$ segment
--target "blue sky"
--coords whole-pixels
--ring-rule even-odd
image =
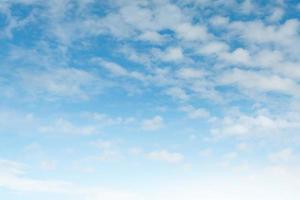
[[[249,200],[296,200],[299,194],[300,180],[300,135],[300,3],[295,0],[256,1],[250,0],[118,0],[107,1],[86,0],[0,0],[0,198],[13,200],[59,199],[86,200],[200,200],[242,199]]]

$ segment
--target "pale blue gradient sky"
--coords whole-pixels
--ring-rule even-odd
[[[66,199],[79,200],[200,200],[242,199],[249,200],[296,200],[299,195],[300,179],[300,135],[300,4],[295,0],[256,1],[248,0],[118,0],[107,1],[86,0],[0,0],[0,198],[12,200]]]

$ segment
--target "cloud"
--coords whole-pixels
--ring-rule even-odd
[[[156,43],[160,43],[164,42],[166,38],[160,34],[154,31],[147,31],[143,33],[138,37],[139,40],[152,42]]]
[[[220,58],[232,64],[242,64],[249,65],[250,61],[251,63],[251,58],[249,52],[247,50],[240,48],[239,48],[230,53],[226,52],[220,54]],[[225,47],[222,48],[225,49]],[[221,48],[220,46],[219,48]]]
[[[182,49],[179,47],[171,47],[167,48],[164,52],[162,52],[158,50],[156,51],[154,55],[156,54],[161,60],[168,62],[177,62],[183,60],[184,57]]]
[[[31,132],[28,130],[31,130],[35,128],[37,124],[37,120],[34,114],[33,113],[29,113],[19,112],[12,110],[0,110],[0,132],[4,134],[7,133],[12,133],[16,134],[25,133]],[[22,126],[22,129],[18,128]],[[13,119],[15,120],[10,120]]]
[[[279,7],[278,8],[274,8],[274,10],[273,10],[271,15],[270,15],[268,19],[273,22],[274,22],[278,21],[282,19],[285,13],[284,9],[283,9]]]
[[[125,68],[116,63],[107,61],[103,59],[99,58],[93,58],[92,61],[93,62],[98,64],[104,68],[112,74],[112,75],[120,77],[126,77],[134,79],[141,81],[146,81],[147,79],[144,75],[143,73],[135,71],[129,71]]]
[[[212,150],[203,148],[202,155],[213,159],[220,151],[230,152],[222,159],[229,162],[228,167],[240,168],[237,162],[242,162],[245,146],[241,145],[236,148],[236,141],[242,139],[268,141],[275,147],[277,142],[271,143],[278,137],[285,139],[285,148],[269,153],[264,153],[272,165],[289,164],[296,154],[292,144],[300,142],[294,138],[299,131],[300,118],[297,107],[291,104],[299,100],[300,56],[299,21],[292,9],[292,5],[279,0],[266,5],[250,0],[237,1],[233,0],[192,0],[178,1],[160,0],[146,1],[132,0],[104,1],[84,0],[80,1],[68,0],[52,0],[45,3],[39,0],[13,0],[0,2],[0,16],[3,21],[0,25],[3,30],[0,34],[4,46],[0,52],[0,64],[2,68],[0,75],[1,103],[2,107],[16,107],[21,113],[0,111],[0,132],[5,136],[13,137],[21,133],[28,133],[36,140],[41,140],[49,134],[69,136],[76,135],[79,139],[92,140],[98,137],[97,133],[108,132],[106,140],[95,140],[96,154],[93,161],[107,161],[123,159],[124,154],[118,142],[112,141],[110,137],[117,137],[131,144],[138,140],[126,140],[131,137],[128,132],[136,129],[147,131],[160,131],[163,127],[166,137],[160,137],[157,145],[165,144],[185,150],[194,149],[194,145],[207,146],[205,139],[224,139],[224,143]],[[252,179],[236,178],[224,180],[216,178],[210,185],[205,180],[191,187],[180,185],[179,190],[172,188],[171,192],[161,191],[154,187],[156,198],[145,195],[136,199],[224,199],[255,199],[280,198],[280,194],[275,193],[282,187],[291,193],[298,194],[293,185],[266,185],[262,183],[276,182],[272,177],[286,171],[281,169],[271,176],[251,182]],[[80,199],[135,199],[131,194],[89,186],[83,187],[73,183],[58,180],[50,181],[44,179],[30,178],[25,167],[11,161],[0,161],[0,185],[14,191],[40,191],[62,195],[72,193]],[[173,134],[172,128],[165,125],[165,119],[158,115],[147,118],[143,114],[139,114],[140,118],[124,116],[122,112],[135,110],[140,113],[146,113],[150,105],[156,107],[168,107],[164,112],[175,117],[183,131],[193,128],[204,130],[203,135],[187,134]],[[164,149],[152,151],[133,149],[135,162],[143,166],[140,157],[170,163],[183,163],[186,158],[182,153],[169,151]],[[40,166],[46,170],[52,170],[56,167],[54,161],[42,159]],[[147,146],[152,140],[140,141],[139,146]],[[95,166],[87,166],[86,171],[97,171]],[[187,116],[188,120],[183,120],[178,110]],[[90,156],[88,150],[81,150],[83,155]],[[285,183],[295,179],[289,177],[284,177]],[[232,144],[234,150],[222,149]],[[68,137],[59,137],[64,142],[68,142]],[[132,165],[124,159],[121,164]],[[254,164],[260,164],[254,155]],[[116,93],[122,98],[113,98]],[[274,193],[270,192],[273,187],[277,189]],[[153,99],[153,93],[159,100]],[[216,171],[211,170],[209,176]],[[47,141],[52,147],[52,141]],[[174,140],[168,140],[174,136]]]
[[[10,6],[10,3],[8,2],[1,2],[0,7],[0,15],[1,13],[4,17],[4,19],[3,20],[6,25],[7,26],[4,26],[0,34],[0,38],[9,39],[13,39],[14,35],[14,33],[16,30],[20,30],[25,29],[28,25],[32,24],[37,21],[36,20],[34,14],[35,13],[30,13],[27,15],[25,15],[22,17],[15,16]]]
[[[255,11],[255,7],[253,1],[251,0],[244,0],[241,4],[241,12],[248,14],[251,12],[254,12]]]
[[[247,64],[247,67],[250,67],[256,69],[260,69],[269,70],[269,71],[294,80],[298,79],[300,76],[300,70],[297,69],[297,66],[299,66],[299,62],[298,60],[288,58],[287,52],[284,52],[284,49],[277,50],[263,49],[258,52],[254,54],[252,54],[252,61]]]
[[[131,200],[137,198],[137,194],[103,187],[95,186],[91,186],[87,187],[71,182],[56,180],[44,180],[29,178],[27,176],[28,171],[24,169],[24,164],[13,161],[7,160],[0,160],[0,188],[8,189],[15,192],[22,192],[23,195],[32,194],[40,194],[45,195],[49,194],[53,195],[57,195],[61,197],[76,199],[83,199],[96,200],[100,198],[104,198],[108,200],[113,200],[120,199]]]
[[[290,79],[278,76],[279,75],[272,75],[255,72],[236,69],[234,69],[234,70],[224,74],[220,79],[220,83],[224,85],[229,85],[231,84],[236,85],[242,88],[243,89],[256,91],[261,92],[274,92],[281,93],[294,96],[298,96],[299,95],[298,91],[300,90],[299,84],[296,82]]]
[[[199,69],[190,68],[186,67],[182,67],[184,68],[180,68],[176,73],[179,78],[185,79],[189,80],[188,79],[198,78],[202,78],[204,75],[203,71]]]
[[[209,43],[208,43],[199,48],[198,53],[206,55],[209,55],[214,54],[219,55],[219,53],[226,52],[227,52],[229,48],[227,44],[223,42],[214,41]]]
[[[46,98],[53,99],[63,97],[71,98],[76,99],[88,99],[92,95],[101,92],[102,87],[104,82],[98,77],[94,74],[80,69],[72,68],[53,68],[53,69],[37,71],[19,71],[19,77],[23,87],[30,95],[37,96],[41,98]]]
[[[71,114],[61,113],[53,113],[46,116],[42,113],[25,113],[20,111],[10,110],[0,110],[0,134],[4,134],[8,133],[15,134],[22,134],[20,135],[29,134],[35,135],[38,134],[45,134],[67,136],[85,136],[98,134],[103,133],[106,128],[116,127],[120,128],[129,127],[133,125],[137,125],[140,121],[133,117],[122,117],[109,115],[104,113],[92,112],[79,112]],[[22,126],[22,129],[18,128]],[[10,119],[14,119],[13,121]]]
[[[182,13],[181,9],[176,6],[168,1],[158,2],[155,1],[151,2],[152,6],[150,6],[150,2],[140,2],[136,1],[128,2],[123,1],[122,3],[119,2],[109,3],[116,8],[103,17],[94,19],[93,18],[87,19],[77,25],[83,24],[84,28],[85,27],[83,35],[107,35],[115,37],[119,39],[127,39],[133,37],[151,42],[157,43],[161,38],[157,32],[167,29],[175,29],[178,23],[182,23],[186,17]],[[79,31],[83,31],[79,29]]]
[[[188,23],[183,23],[178,25],[175,30],[179,37],[180,38],[181,38],[188,41],[198,41],[196,40],[204,41],[209,39],[210,37],[209,33],[207,31],[205,26],[196,25],[192,25]]]
[[[3,174],[7,174],[20,175],[24,173],[24,169],[26,168],[26,165],[23,164],[15,161],[10,160],[6,160],[2,159],[0,161],[0,172],[1,176]]]
[[[277,152],[273,153],[268,156],[269,160],[273,162],[279,162],[277,163],[287,162],[293,160],[295,156],[294,155],[293,150],[290,148],[286,148],[284,149],[283,149]]]
[[[203,149],[199,151],[199,155],[203,157],[209,157],[213,155],[213,150],[209,148],[205,148],[207,149]]]
[[[57,162],[53,160],[43,160],[43,162],[42,160],[40,164],[41,168],[42,169],[48,171],[52,171],[57,169]]]
[[[129,73],[126,69],[115,63],[106,61],[104,60],[99,60],[97,61],[101,61],[100,62],[102,66],[113,74],[117,76],[125,76],[129,75]]]
[[[220,176],[219,174],[207,178],[199,177],[192,179],[176,181],[172,181],[172,184],[161,183],[161,189],[152,193],[149,199],[167,199],[180,200],[184,199],[195,200],[199,199],[214,200],[221,200],[226,199],[237,200],[241,199],[250,200],[256,199],[257,200],[280,200],[283,198],[292,200],[296,200],[299,193],[298,188],[300,184],[298,179],[299,175],[295,169],[290,170],[289,167],[269,167],[258,171],[252,171],[245,174],[237,173]],[[168,190],[164,185],[168,185]]]
[[[210,200],[220,200],[226,198],[236,200],[243,198],[247,200],[251,200],[255,199],[262,200],[279,200],[283,197],[292,200],[297,200],[298,189],[300,185],[299,180],[299,170],[291,167],[283,166],[269,166],[258,171],[254,170],[243,174],[239,173],[229,174],[221,176],[217,174],[208,178],[204,176],[200,178],[196,177],[191,179],[179,179],[172,180],[172,184],[165,181],[154,183],[157,184],[141,194],[125,191],[93,186],[87,187],[68,182],[31,179],[14,174],[6,175],[1,174],[0,184],[2,188],[9,188],[13,191],[22,192],[23,196],[29,193],[39,192],[43,195],[50,194],[58,194],[62,197],[76,199],[84,198],[90,200],[97,200],[103,198],[109,200],[126,199],[124,200],[147,199],[170,199],[181,200],[187,198],[193,200],[204,198]],[[5,161],[6,163],[12,161]],[[13,161],[14,165],[17,164]]]
[[[161,129],[164,125],[164,121],[162,117],[160,116],[156,116],[150,119],[147,119],[143,120],[141,125],[143,130],[150,131],[155,131]]]
[[[53,134],[58,134],[83,135],[90,135],[96,133],[98,133],[98,131],[97,127],[92,125],[82,126],[75,124],[65,119],[61,118],[59,118],[52,124],[45,125],[41,125],[38,130],[38,131],[42,133]]]
[[[137,120],[133,117],[115,117],[108,115],[104,113],[92,112],[84,112],[82,115],[82,117],[88,120],[90,120],[89,119],[94,121],[100,126],[107,126],[124,125],[129,125],[135,122]]]
[[[187,100],[189,99],[189,95],[187,94],[185,90],[179,87],[172,87],[166,90],[166,94],[177,99],[182,100]]]
[[[237,152],[230,152],[225,154],[221,157],[226,161],[228,161],[233,160],[237,158],[238,154]]]
[[[180,110],[186,113],[187,113],[188,117],[191,119],[200,119],[207,118],[211,115],[210,114],[206,109],[202,108],[194,108],[193,106],[189,105],[185,106],[180,107]]]
[[[294,50],[296,46],[299,42],[298,32],[299,26],[299,21],[296,19],[290,19],[279,25],[266,25],[260,20],[244,22],[242,21],[237,21],[233,22],[228,26],[230,31],[235,35],[239,36],[249,44],[273,44],[279,47],[288,47],[287,51],[288,50]],[[250,32],[247,31],[250,30]]]
[[[217,121],[219,125],[217,125],[211,129],[212,136],[217,138],[228,137],[247,138],[264,137],[268,136],[275,137],[279,133],[284,133],[284,131],[290,130],[292,135],[292,130],[299,127],[298,123],[299,117],[298,119],[292,115],[286,114],[286,117],[274,116],[269,116],[266,114],[257,114],[253,115],[239,114],[236,116],[228,116],[224,117],[221,121]]]
[[[132,156],[138,156],[142,154],[143,153],[143,149],[142,149],[138,147],[133,147],[128,149],[128,154]]]
[[[30,192],[65,192],[67,188],[71,186],[69,183],[61,181],[50,181],[38,180],[29,178],[25,178],[20,175],[22,175],[26,173],[25,169],[26,165],[14,161],[6,160],[0,160],[0,187],[5,188],[6,188],[17,191]]]
[[[153,160],[157,160],[166,162],[176,164],[182,162],[184,160],[184,156],[182,154],[174,152],[170,152],[166,150],[158,150],[160,151],[155,151],[147,153],[146,156],[149,159]]]
[[[100,155],[98,155],[94,158],[97,160],[104,161],[110,161],[119,160],[124,157],[123,156],[122,152],[119,147],[119,143],[115,141],[105,140],[99,140],[92,142],[93,145],[100,149]]]
[[[219,16],[213,16],[209,21],[212,26],[221,27],[223,27],[229,24],[229,17]]]

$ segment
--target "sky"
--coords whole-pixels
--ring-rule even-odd
[[[300,2],[295,0],[96,0],[0,0],[0,198],[11,200],[225,200],[298,200],[300,194]]]

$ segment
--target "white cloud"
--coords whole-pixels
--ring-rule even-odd
[[[202,79],[198,80],[198,79],[194,81],[189,85],[191,91],[193,91],[193,96],[202,98],[207,99],[209,99],[213,101],[218,102],[222,99],[220,95],[215,89],[215,83],[210,81],[206,79]]]
[[[158,52],[158,56],[164,61],[172,62],[176,62],[182,60],[184,57],[182,50],[180,47],[170,47],[163,52]]]
[[[229,19],[228,17],[218,16],[213,16],[209,21],[211,25],[215,26],[216,27],[223,27],[228,25],[229,23]]]
[[[96,125],[103,126],[121,125],[128,125],[133,123],[137,120],[133,117],[116,117],[110,116],[104,113],[92,112],[86,112],[82,114],[83,117],[89,119],[93,120],[98,124]]]
[[[273,162],[277,162],[281,163],[282,162],[286,162],[290,161],[294,159],[294,154],[292,149],[290,148],[286,148],[284,149],[283,149],[277,152],[270,154],[268,158],[269,158],[269,160]]]
[[[40,114],[32,113],[28,113],[18,112],[13,110],[9,110],[3,111],[0,110],[0,133],[25,134],[37,134],[39,133],[69,136],[80,135],[90,135],[102,133],[104,128],[111,127],[128,127],[139,122],[136,118],[132,117],[126,117],[112,116],[107,114],[95,112],[83,112],[73,113],[75,116],[65,115],[61,113],[57,113],[46,117]],[[22,126],[22,129],[18,128]]]
[[[194,108],[193,106],[189,105],[185,106],[180,107],[180,110],[186,113],[187,113],[188,117],[192,119],[200,119],[207,118],[211,115],[210,114],[206,109],[202,108]]]
[[[243,64],[247,65],[247,64],[251,63],[251,58],[249,52],[247,50],[240,48],[239,48],[235,50],[234,51],[229,53],[225,52],[220,54],[220,58],[230,63],[235,64]]]
[[[148,55],[150,54],[143,53],[139,51],[134,48],[127,45],[125,45],[120,48],[120,53],[124,54],[127,59],[134,62],[142,64],[145,66],[149,66],[151,63],[151,56]]]
[[[229,169],[227,168],[233,167],[233,163],[236,159],[237,161],[238,156],[239,156],[238,152],[232,151],[233,152],[228,152],[222,155],[221,160],[219,164],[221,167],[225,168]],[[239,169],[244,168],[241,166],[236,167]]]
[[[128,38],[132,37],[136,37],[142,33],[141,39],[146,40],[153,42],[158,42],[161,38],[154,32],[157,32],[166,29],[174,30],[178,25],[184,22],[186,17],[183,15],[181,9],[174,4],[172,4],[168,1],[164,1],[160,2],[156,1],[151,2],[151,7],[149,2],[127,1],[128,2],[123,1],[110,3],[115,6],[118,5],[116,10],[111,12],[102,18],[90,19],[83,21],[84,29],[85,34],[92,34],[96,35],[105,34],[116,37],[120,39]]]
[[[14,36],[14,31],[26,28],[26,26],[31,24],[32,23],[36,22],[36,20],[33,13],[29,13],[29,14],[22,17],[17,17],[19,16],[14,15],[13,10],[12,12],[10,2],[1,2],[0,5],[0,12],[3,17],[4,15],[5,26],[2,27],[2,30],[0,34],[0,38],[3,39],[12,39]]]
[[[203,178],[202,176],[192,179],[176,181],[172,181],[172,184],[161,183],[160,185],[161,189],[152,193],[149,199],[164,199],[181,200],[185,199],[194,200],[202,199],[209,200],[225,200],[223,199],[238,200],[242,199],[249,200],[283,200],[281,199],[297,200],[299,193],[300,182],[299,179],[299,171],[294,169],[292,171],[287,167],[270,167],[268,168],[241,174],[241,173],[228,174],[226,175],[218,173],[214,176],[206,177]],[[168,186],[167,188],[164,184]]]
[[[96,186],[91,186],[87,187],[71,182],[56,180],[44,180],[31,178],[27,177],[28,172],[25,168],[26,165],[14,161],[6,160],[0,160],[0,188],[8,189],[15,192],[22,192],[22,195],[26,196],[28,194],[40,194],[45,195],[49,194],[54,195],[68,199],[84,199],[93,200],[105,198],[107,200],[115,200],[119,199],[130,200],[137,198],[137,194],[129,192],[112,189]]]
[[[219,55],[219,53],[226,52],[227,52],[229,48],[227,44],[223,42],[214,41],[209,43],[208,43],[204,45],[199,48],[198,53],[206,55],[215,54]]]
[[[63,192],[70,186],[71,186],[69,183],[61,181],[49,181],[39,180],[28,178],[21,177],[26,173],[26,165],[14,161],[6,160],[0,160],[0,187],[18,191],[37,192]]]
[[[202,70],[193,68],[182,67],[184,68],[180,68],[176,73],[179,78],[185,79],[189,80],[188,79],[198,78],[202,78],[204,74]]]
[[[203,149],[199,151],[199,155],[203,157],[209,157],[213,155],[213,150],[210,148],[205,148],[207,149]]]
[[[24,169],[26,168],[26,165],[23,164],[15,161],[9,160],[0,159],[0,175],[5,174],[20,175],[24,173]]]
[[[248,43],[253,45],[254,44],[273,44],[279,47],[279,48],[286,47],[288,51],[291,51],[292,55],[294,50],[298,51],[296,47],[299,43],[298,31],[299,27],[299,21],[296,19],[290,19],[285,21],[285,23],[278,25],[265,25],[263,21],[258,20],[254,21],[249,21],[245,22],[241,21],[237,21],[230,23],[229,28],[233,35],[238,35]]]
[[[34,63],[30,51],[22,56],[9,52],[9,63],[0,63],[4,68],[1,72],[1,92],[3,83],[12,85],[16,82],[5,77],[16,76],[21,82],[17,87],[23,88],[33,96],[50,98],[65,97],[72,99],[88,99],[100,91],[105,83],[91,69],[121,85],[133,82],[136,87],[145,87],[145,92],[154,91],[169,100],[165,95],[174,96],[179,103],[186,101],[200,105],[204,99],[206,107],[183,106],[179,108],[190,118],[199,120],[209,117],[215,113],[209,113],[210,108],[224,116],[211,121],[213,136],[218,138],[225,137],[261,137],[268,135],[271,139],[278,133],[284,133],[283,137],[299,132],[299,115],[290,116],[280,109],[290,109],[289,102],[298,100],[300,88],[299,51],[299,19],[285,19],[284,7],[271,10],[271,16],[265,8],[254,7],[260,3],[249,0],[218,0],[213,2],[208,0],[192,0],[180,1],[158,0],[151,1],[127,0],[109,1],[105,2],[90,0],[75,1],[69,0],[52,0],[44,4],[39,0],[13,0],[0,2],[0,7],[5,4],[38,3],[38,7],[27,6],[23,13],[13,13],[18,15],[33,11],[32,15],[25,19],[19,20],[10,13],[6,15],[7,24],[0,36],[17,39],[20,35],[25,36],[19,40],[7,40],[8,47],[29,43],[35,45],[35,36],[44,43],[51,42],[48,49],[42,49],[47,54],[57,50],[61,56],[36,56]],[[30,178],[26,173],[25,166],[16,162],[0,160],[0,187],[20,192],[27,191],[33,195],[35,191],[54,193],[74,193],[75,198],[69,197],[64,199],[109,200],[157,199],[188,200],[199,199],[211,200],[228,199],[234,200],[241,199],[274,200],[282,198],[292,200],[299,196],[299,176],[284,176],[281,169],[270,175],[255,173],[250,178],[230,177],[225,180],[219,177],[210,181],[200,181],[196,184],[182,182],[178,188],[173,187],[174,178],[167,188],[152,187],[155,192],[138,198],[128,193],[94,187],[82,187],[70,182]],[[15,133],[25,132],[32,133],[36,132],[66,134],[90,135],[99,132],[99,128],[104,127],[112,131],[132,123],[137,119],[124,117],[115,117],[95,111],[83,117],[76,118],[77,112],[68,117],[58,117],[53,120],[51,116],[37,118],[32,114],[0,113],[0,131],[14,137]],[[146,153],[139,149],[130,149],[133,155],[142,155],[149,159],[172,163],[181,163],[186,159],[182,153],[159,150]],[[116,143],[109,140],[97,141],[97,159],[102,161],[118,159],[123,155]],[[136,98],[126,98],[115,108],[115,102],[108,102],[106,97],[99,96],[91,102],[109,103],[97,109],[109,109],[110,112],[120,112],[135,103]],[[164,127],[164,119],[160,116],[153,117],[136,122],[141,129],[154,131]],[[269,154],[272,164],[288,162],[295,155],[291,147]],[[35,109],[42,112],[41,104],[22,104],[17,97],[10,101],[3,100],[4,105],[16,106],[21,109]],[[246,102],[236,101],[240,94],[227,95],[227,86],[236,86],[242,95],[250,93],[259,96],[259,100],[246,98]],[[37,29],[43,32],[36,35],[34,29],[29,40],[22,30],[33,21],[33,16],[42,19]],[[118,62],[101,59],[93,60],[103,68],[95,68],[92,63],[85,60],[93,54],[117,58]],[[241,144],[232,152],[224,156],[224,160],[236,159],[238,153],[248,147]],[[123,45],[132,45],[133,50],[124,55],[119,55],[115,49]],[[258,113],[252,105],[260,100],[266,110],[271,109],[270,113]],[[56,168],[53,161],[44,160],[41,164],[42,168],[50,170]],[[233,106],[239,106],[248,113],[231,115],[230,111]],[[76,104],[76,109],[90,109],[91,104]],[[201,153],[205,156],[211,156],[211,149],[204,149]],[[234,21],[242,12],[250,15]],[[200,134],[197,140],[187,142],[197,144],[204,135]],[[70,65],[85,65],[85,68],[65,67]],[[214,16],[210,18],[215,13],[221,13],[231,17]],[[95,3],[92,7],[83,8],[85,3]],[[107,137],[125,137],[120,134],[108,135]],[[137,98],[147,101],[145,105],[154,99]],[[125,107],[119,111],[117,107],[124,103]],[[96,170],[92,166],[88,166],[88,171]],[[205,128],[207,124],[194,124]],[[28,68],[23,66],[23,62],[28,62]],[[160,179],[155,179],[155,184],[159,185]],[[195,139],[195,135],[188,134],[190,138]],[[16,65],[18,69],[9,71],[15,67],[10,64]],[[55,109],[48,114],[55,115]],[[235,138],[228,138],[230,144]],[[276,93],[284,94],[284,99]],[[130,61],[138,62],[131,66]],[[142,105],[138,110],[143,113]],[[85,149],[82,154],[90,153]],[[102,10],[97,12],[99,4]],[[95,52],[100,44],[100,51]],[[139,187],[150,188],[140,184]],[[176,139],[169,144],[174,145]],[[71,105],[66,110],[73,109]],[[19,97],[23,97],[22,90]],[[100,37],[104,34],[109,37]],[[77,58],[78,53],[83,53]]]
[[[240,151],[245,151],[249,149],[249,145],[247,143],[243,142],[241,143],[239,143],[236,147],[237,150]]]
[[[230,152],[225,154],[221,157],[227,161],[233,160],[237,158],[238,154],[237,152]]]
[[[120,11],[119,11],[122,18],[123,21],[124,19],[124,22],[130,25],[134,28],[138,30],[144,30],[151,29],[151,26],[155,26],[152,16],[152,10],[146,7],[144,7],[136,5],[126,5],[128,6],[121,7]]]
[[[241,11],[244,13],[248,14],[255,11],[256,8],[255,7],[252,0],[244,0],[241,5]]]
[[[69,97],[83,99],[87,99],[95,93],[99,93],[104,85],[104,82],[98,77],[94,74],[80,69],[70,68],[54,68],[49,70],[41,71],[20,71],[19,76],[23,87],[31,94],[35,96],[43,97],[51,99],[59,97]]]
[[[158,150],[160,151],[155,151],[147,153],[146,156],[148,159],[155,160],[164,161],[170,163],[174,163],[174,164],[182,162],[184,160],[184,156],[182,154],[174,152],[170,152],[166,150]]]
[[[160,34],[154,31],[147,31],[143,33],[138,37],[139,40],[153,42],[157,43],[161,43],[161,42],[165,41],[166,38]]]
[[[265,114],[257,114],[253,116],[244,114],[240,114],[236,116],[229,116],[225,117],[220,121],[217,122],[216,126],[211,131],[213,137],[218,138],[226,137],[231,136],[241,138],[248,138],[259,137],[274,136],[279,133],[283,133],[286,130],[291,130],[299,127],[298,120],[295,116],[288,117],[288,113],[285,117],[275,116],[269,116]]]
[[[275,22],[281,20],[284,15],[285,12],[282,8],[278,7],[279,8],[274,8],[276,9],[272,10],[272,14],[270,15],[268,19],[273,22]]]
[[[184,24],[179,24],[177,28],[175,29],[179,37],[185,39],[183,40],[192,41],[196,41],[198,40],[203,41],[208,40],[208,39],[210,36],[208,32],[207,31],[205,26],[196,25],[192,25],[188,23],[182,23]]]
[[[61,197],[76,199],[99,200],[97,199],[116,200],[121,199],[128,200],[143,199],[147,200],[156,199],[160,200],[167,199],[181,200],[186,199],[195,200],[199,199],[216,200],[228,199],[237,200],[242,199],[251,200],[255,199],[260,200],[280,200],[283,198],[291,200],[297,200],[300,185],[299,178],[299,170],[290,167],[280,166],[272,166],[256,171],[255,170],[242,174],[238,173],[230,174],[228,173],[221,175],[217,173],[213,176],[206,177],[206,176],[196,177],[192,179],[188,179],[172,180],[172,184],[163,181],[157,182],[146,191],[140,194],[100,187],[91,186],[87,187],[68,182],[58,181],[40,180],[28,178],[14,174],[4,174],[0,173],[1,178],[0,183],[0,188],[8,188],[14,191],[22,192],[22,195],[31,194],[38,192],[44,196],[48,193],[57,194]],[[179,156],[173,156],[172,163],[177,163]],[[168,152],[166,155],[175,153]],[[4,165],[0,161],[0,166]]]
[[[299,96],[300,86],[294,81],[290,79],[281,77],[276,75],[264,74],[257,72],[251,71],[247,71],[236,69],[234,69],[234,70],[224,74],[220,79],[220,83],[224,85],[233,84],[235,84],[243,89],[261,92],[276,92],[290,95],[295,96]]]
[[[58,118],[53,124],[41,125],[38,129],[38,131],[42,133],[53,134],[57,134],[84,135],[88,135],[96,133],[98,133],[98,130],[96,126],[90,125],[86,125],[84,126],[75,124],[63,118]]]
[[[93,144],[93,145],[100,149],[100,151],[99,155],[95,156],[95,158],[96,160],[105,161],[120,160],[123,156],[123,155],[119,147],[119,142],[115,141],[105,140],[98,140],[91,143]]]
[[[130,71],[116,63],[104,60],[105,59],[97,58],[93,58],[92,61],[93,62],[98,64],[107,70],[112,74],[115,76],[123,77],[127,77],[135,79],[141,81],[146,81],[147,79],[143,73],[136,71]]]
[[[138,147],[133,147],[129,149],[128,152],[130,155],[137,156],[142,154],[143,153],[143,149],[142,149]]]
[[[182,100],[188,100],[189,98],[189,96],[182,88],[178,87],[172,87],[166,90],[166,94],[177,99]]]
[[[300,64],[299,60],[295,57],[295,59],[292,55],[293,59],[289,58],[290,54],[286,52],[285,53],[285,49],[271,50],[267,49],[263,49],[258,52],[254,55],[253,56],[252,60],[253,60],[250,66],[250,67],[266,69],[269,70],[286,77],[297,80],[300,76],[300,71],[297,66],[299,66]]]
[[[111,72],[113,74],[117,76],[128,76],[129,74],[129,73],[126,69],[119,65],[115,63],[106,61],[102,59],[98,59],[93,61],[99,61],[102,67],[103,67],[107,70]]]
[[[268,68],[276,67],[277,63],[281,63],[284,59],[281,51],[276,50],[272,51],[268,50],[260,50],[256,55],[254,59],[256,61],[257,65],[261,65],[263,67],[270,67]]]
[[[41,168],[42,169],[48,171],[52,171],[56,169],[57,169],[57,162],[53,160],[43,160],[43,162],[42,160],[40,164]]]
[[[156,116],[150,119],[147,119],[143,120],[142,125],[141,125],[143,130],[152,131],[158,130],[162,128],[164,125],[164,121],[162,117],[160,116]]]
[[[9,132],[14,134],[27,133],[31,130],[35,128],[38,123],[38,121],[35,115],[31,113],[26,113],[18,112],[11,110],[1,110],[0,113],[0,131],[3,133]],[[22,127],[22,129],[18,128],[21,127]],[[13,119],[15,120],[10,120]]]

